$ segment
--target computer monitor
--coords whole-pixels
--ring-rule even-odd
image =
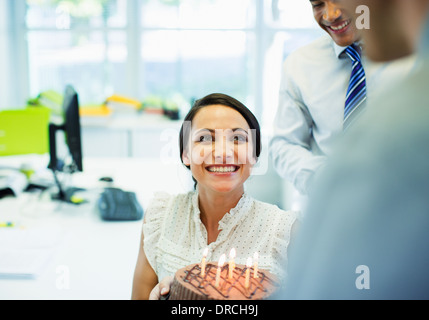
[[[65,118],[65,132],[66,142],[74,164],[76,166],[75,171],[83,171],[82,158],[81,130],[80,124],[79,105],[78,96],[73,87],[67,85],[65,92],[63,106]]]
[[[50,159],[49,168],[53,171],[56,182],[59,189],[59,193],[54,198],[65,201],[70,202],[73,194],[78,188],[68,188],[64,190],[61,185],[56,174],[57,171],[72,173],[79,171],[83,171],[82,155],[81,131],[79,109],[79,102],[78,95],[72,86],[68,85],[65,89],[63,103],[63,123],[59,125],[52,123],[49,126],[49,139]],[[57,155],[56,134],[59,130],[64,131],[66,144],[72,160],[70,164],[65,165],[63,160],[58,159]]]

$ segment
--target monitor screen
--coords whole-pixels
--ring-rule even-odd
[[[55,171],[64,171],[64,164],[62,160],[57,158],[56,133],[58,131],[63,131],[65,136],[65,141],[69,152],[71,156],[72,162],[68,167],[68,171],[72,172],[79,171],[83,171],[82,158],[81,131],[80,123],[79,106],[78,96],[73,87],[69,85],[65,90],[63,102],[63,122],[60,126],[53,123],[49,124],[49,141],[50,161],[49,168]]]
[[[78,95],[77,94],[72,86],[68,85],[65,90],[64,97],[63,105],[64,113],[64,127],[66,142],[73,161],[73,166],[74,164],[77,171],[83,171],[82,158],[81,130],[80,124],[79,107]]]
[[[49,138],[50,160],[49,167],[53,172],[55,180],[59,190],[58,194],[51,195],[55,199],[69,202],[73,202],[73,195],[76,190],[81,190],[80,188],[68,187],[64,189],[59,180],[56,174],[57,171],[63,171],[69,173],[73,173],[77,171],[83,171],[82,158],[81,129],[80,124],[79,105],[78,96],[73,87],[69,85],[66,88],[64,93],[63,108],[63,122],[60,126],[50,122],[49,129]],[[71,164],[65,165],[62,160],[57,159],[56,135],[57,131],[63,131],[65,136],[65,141],[71,156]]]

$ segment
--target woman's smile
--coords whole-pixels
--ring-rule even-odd
[[[205,168],[208,172],[209,172],[216,175],[231,175],[238,171],[240,168],[240,166],[232,165],[211,165]]]

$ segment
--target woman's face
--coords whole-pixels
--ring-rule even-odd
[[[253,141],[255,134],[250,128],[244,117],[237,111],[232,108],[221,105],[214,105],[204,107],[197,112],[192,121],[191,127],[190,140],[187,148],[182,155],[185,165],[189,165],[193,176],[198,183],[200,192],[203,189],[219,192],[244,191],[243,185],[250,175],[252,168],[256,161],[253,155],[254,154]]]

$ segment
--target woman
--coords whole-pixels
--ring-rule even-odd
[[[282,211],[276,206],[255,200],[245,193],[244,184],[249,177],[261,151],[260,127],[256,118],[244,105],[235,99],[223,94],[212,94],[197,101],[186,117],[180,132],[180,150],[182,162],[192,173],[195,184],[195,191],[180,195],[157,194],[146,211],[143,227],[141,246],[134,276],[132,299],[157,299],[168,292],[172,277],[177,270],[190,264],[201,261],[203,250],[208,247],[207,261],[217,261],[223,253],[228,254],[233,247],[236,251],[235,263],[243,264],[257,251],[259,255],[259,266],[281,276],[283,272],[292,226],[296,219],[294,213]]]

